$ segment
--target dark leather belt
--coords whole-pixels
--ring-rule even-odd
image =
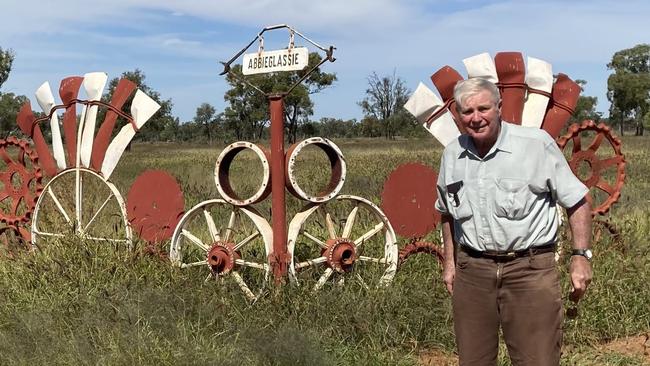
[[[471,257],[491,259],[497,261],[507,261],[526,256],[532,256],[543,253],[554,252],[556,249],[556,243],[551,243],[540,246],[532,247],[531,248],[513,251],[495,251],[491,250],[483,251],[478,251],[464,245],[460,245],[460,249]]]

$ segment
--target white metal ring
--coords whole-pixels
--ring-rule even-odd
[[[239,141],[229,145],[222,151],[217,160],[215,168],[214,177],[217,190],[224,200],[236,206],[244,206],[260,202],[266,198],[270,192],[271,188],[271,178],[269,162],[269,153],[261,147],[255,144],[244,141]],[[262,183],[259,189],[250,197],[242,199],[234,192],[230,183],[229,172],[230,166],[236,155],[246,149],[252,150],[262,163],[263,171]]]

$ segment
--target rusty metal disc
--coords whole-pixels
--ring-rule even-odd
[[[22,223],[28,222],[34,210],[37,201],[43,189],[41,168],[38,164],[37,153],[31,150],[27,141],[18,139],[14,137],[9,137],[5,140],[0,140],[0,221],[10,226],[17,226]]]
[[[286,176],[285,181],[287,189],[296,197],[310,202],[317,203],[327,202],[336,196],[342,188],[346,177],[346,163],[342,153],[338,146],[330,140],[320,137],[312,137],[294,144],[289,148],[286,154],[285,161]],[[315,194],[309,194],[299,186],[296,176],[295,171],[296,160],[301,151],[309,145],[313,145],[321,149],[328,157],[331,169],[331,174],[330,179],[326,187],[321,191]]]
[[[420,238],[426,235],[437,226],[441,218],[439,212],[433,207],[437,197],[436,185],[437,181],[437,173],[429,167],[419,163],[408,163],[400,166],[391,173],[384,184],[384,188],[381,195],[382,199],[382,209],[388,217],[396,233],[403,237],[414,238]]]
[[[444,256],[442,247],[434,243],[430,242],[412,241],[399,251],[399,261],[400,265],[402,264],[412,255],[420,253],[429,254],[435,256],[439,263],[442,264],[444,260]]]
[[[587,197],[591,202],[593,215],[599,214],[604,215],[620,197],[625,178],[625,158],[621,151],[621,140],[613,134],[610,128],[603,123],[597,125],[591,120],[586,120],[579,124],[574,124],[568,128],[568,132],[557,140],[558,145],[562,150],[568,145],[569,141],[573,143],[569,165],[576,176],[590,189],[590,193]],[[586,131],[594,131],[596,135],[587,147],[583,147],[583,138],[581,134]],[[599,150],[603,141],[607,140],[613,151],[613,156],[604,156]],[[611,168],[615,168],[615,178],[612,183],[603,178],[604,172]],[[594,202],[594,190],[605,192],[606,198],[598,202]],[[587,177],[580,174],[580,166],[588,167]]]
[[[128,220],[140,238],[152,243],[157,243],[170,238],[178,222],[184,213],[184,198],[180,186],[172,176],[162,170],[149,170],[141,174],[132,185],[127,196],[127,214]]]

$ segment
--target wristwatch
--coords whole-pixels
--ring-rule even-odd
[[[593,254],[591,250],[589,249],[573,249],[571,255],[573,256],[577,255],[585,257],[588,261],[591,261]]]

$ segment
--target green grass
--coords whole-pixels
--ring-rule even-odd
[[[419,353],[435,348],[453,354],[454,346],[450,302],[439,277],[440,268],[432,256],[417,255],[402,266],[388,288],[364,287],[349,279],[344,286],[329,283],[322,291],[313,294],[308,277],[302,285],[266,286],[263,295],[251,305],[231,281],[206,280],[207,269],[183,270],[172,267],[167,260],[145,254],[139,241],[132,250],[69,237],[52,241],[35,253],[25,253],[0,262],[0,365],[48,364],[107,365],[155,364],[294,365],[417,365]],[[566,348],[563,365],[643,365],[640,357],[601,350],[601,343],[650,331],[650,244],[650,211],[648,204],[650,173],[648,138],[624,138],[624,149],[627,159],[627,181],[621,202],[612,209],[609,219],[620,231],[623,239],[617,244],[607,234],[594,246],[596,257],[594,262],[595,280],[579,308],[580,317],[564,322]],[[111,179],[125,197],[136,177],[146,169],[165,169],[178,179],[185,195],[186,210],[199,202],[218,197],[213,178],[214,164],[222,147],[141,144],[125,155]],[[383,181],[400,164],[415,160],[436,169],[441,151],[433,139],[392,141],[359,139],[337,141],[348,163],[348,177],[342,193],[360,195],[379,205]],[[327,173],[309,165],[310,157],[321,162],[317,150],[309,152],[302,164],[307,170],[301,180],[327,182]],[[231,180],[245,180],[260,170],[254,159],[243,155]],[[290,219],[304,203],[288,197],[287,210]],[[256,206],[269,220],[270,198]],[[508,365],[504,349],[499,364]],[[254,189],[243,184],[237,187],[244,192]],[[569,291],[564,273],[564,290]],[[437,232],[428,237],[435,241]]]

